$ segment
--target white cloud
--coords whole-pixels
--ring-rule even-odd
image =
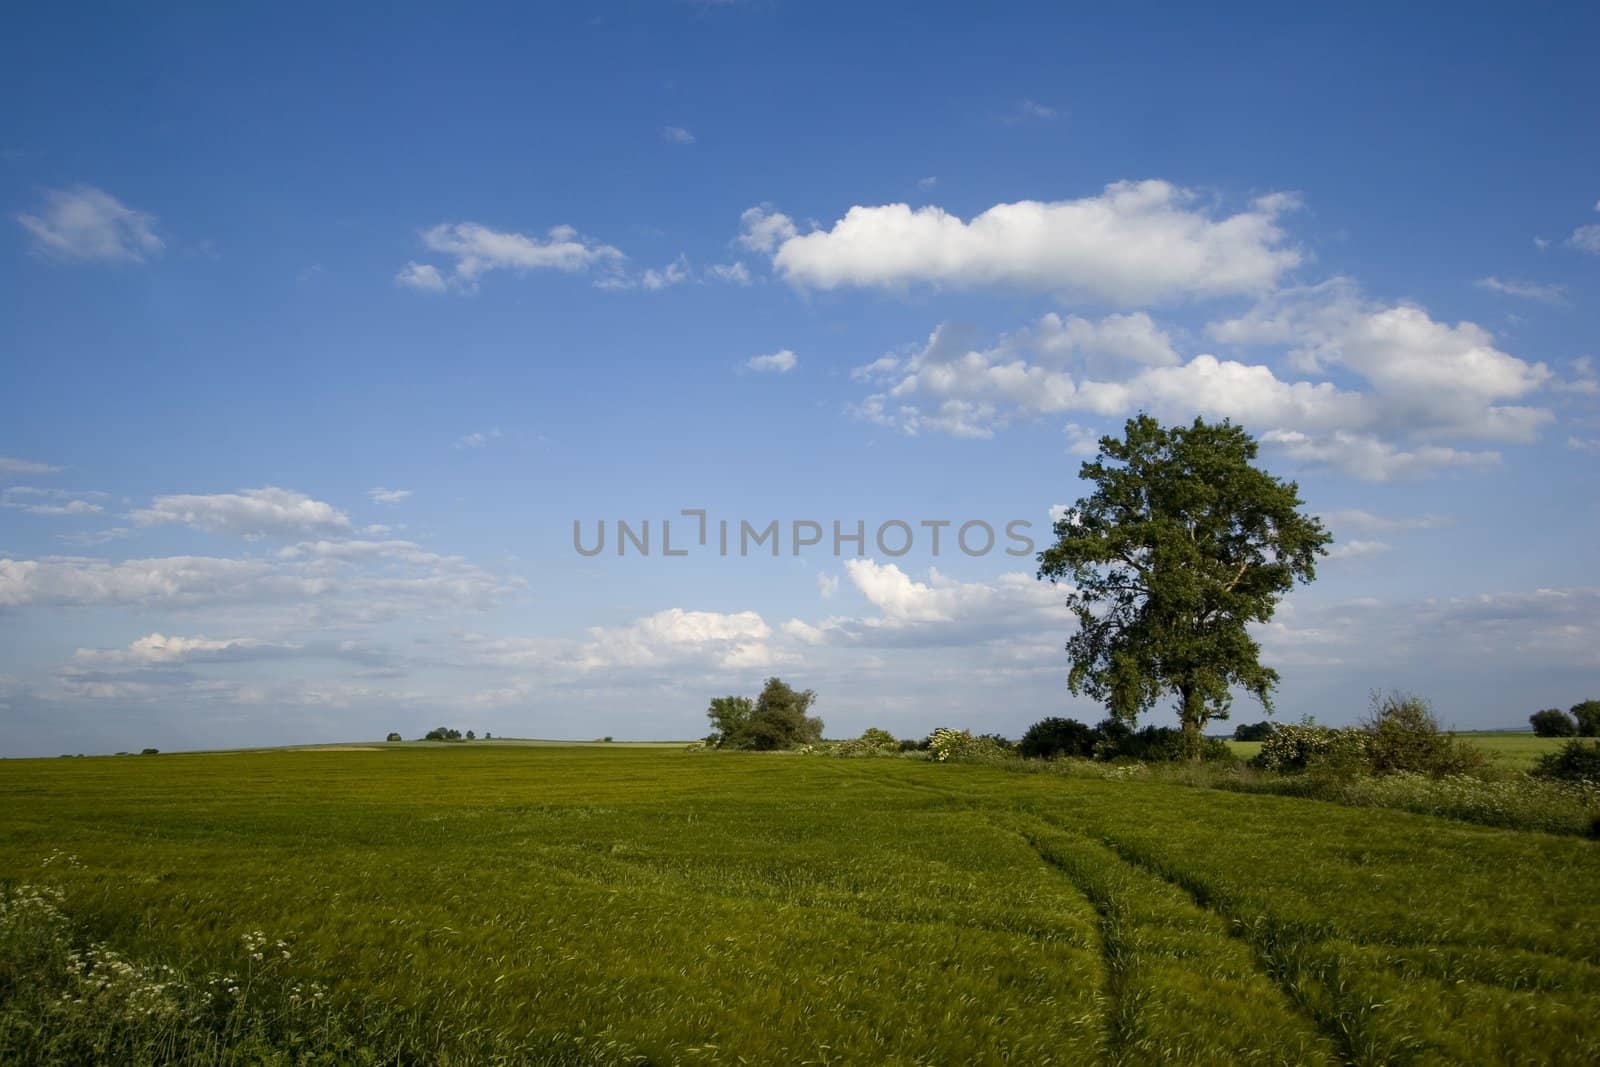
[[[180,524],[208,532],[229,534],[249,538],[347,531],[351,525],[348,516],[331,505],[294,491],[272,487],[219,494],[176,494],[156,497],[150,507],[133,511],[129,517],[138,525]]]
[[[1567,438],[1567,447],[1572,450],[1577,451],[1600,453],[1600,438],[1581,437],[1576,435],[1572,435]]]
[[[684,145],[691,145],[696,143],[696,138],[692,132],[685,128],[678,126],[667,125],[660,128],[661,139],[669,143]]]
[[[1355,539],[1350,541],[1337,543],[1330,548],[1327,554],[1328,560],[1344,560],[1364,558],[1389,552],[1393,547],[1383,541]]]
[[[765,643],[773,632],[760,615],[752,611],[729,614],[673,608],[643,618],[623,627],[593,627],[577,656],[577,666],[586,671],[661,666],[688,663],[734,669],[763,666],[774,659]]]
[[[739,236],[735,239],[742,246],[754,252],[770,253],[784,242],[795,237],[798,232],[790,216],[772,210],[771,205],[764,204],[747,209],[741,215]]]
[[[464,435],[456,440],[453,445],[456,449],[474,449],[481,448],[503,436],[502,431],[497,428],[492,428],[486,431],[477,431]]]
[[[1059,113],[1057,109],[1034,101],[1030,99],[1023,99],[1018,102],[1012,112],[1003,119],[1009,124],[1016,124],[1032,120],[1049,121],[1058,117]]]
[[[86,185],[81,185],[68,190],[45,190],[43,205],[37,214],[19,214],[16,219],[33,236],[35,250],[51,257],[68,260],[141,262],[160,253],[165,245],[155,231],[155,217],[128,207],[106,192]]]
[[[11,457],[0,456],[0,476],[12,477],[27,476],[34,476],[55,473],[62,469],[58,466]]]
[[[653,291],[677,285],[689,280],[691,274],[689,263],[685,255],[680,255],[677,259],[660,269],[651,268],[644,271],[640,279],[640,284],[644,289]]]
[[[1320,517],[1336,534],[1345,529],[1361,532],[1386,532],[1426,530],[1447,528],[1454,525],[1454,520],[1447,516],[1429,515],[1406,517],[1395,517],[1381,516],[1362,509],[1342,509],[1323,512]]]
[[[817,574],[817,581],[819,593],[823,599],[832,598],[838,591],[840,584],[840,576],[827,574]]]
[[[747,266],[741,261],[736,261],[730,264],[716,264],[707,269],[710,276],[720,281],[740,286],[749,286],[752,282],[752,276]]]
[[[918,188],[925,190],[930,190],[936,187],[938,183],[938,176],[926,176],[917,181]]]
[[[849,286],[897,287],[921,283],[954,288],[998,286],[1127,304],[1266,291],[1302,259],[1300,252],[1284,246],[1278,218],[1296,202],[1283,193],[1258,198],[1247,211],[1219,219],[1201,205],[1197,194],[1163,181],[1115,182],[1097,196],[1058,202],[1025,201],[998,205],[966,222],[934,206],[914,209],[905,204],[852,207],[832,228],[798,236],[788,216],[746,212],[747,247],[763,251],[775,244],[774,267],[794,285],[825,289]]]
[[[375,503],[390,504],[399,504],[404,502],[412,496],[412,490],[406,489],[392,489],[380,487],[376,487],[368,490],[368,495]]]
[[[1506,295],[1553,304],[1564,304],[1567,299],[1567,288],[1561,284],[1541,283],[1511,279],[1503,280],[1493,275],[1478,280],[1474,283],[1477,287]]]
[[[484,274],[496,270],[555,270],[570,273],[602,271],[603,279],[619,271],[626,257],[619,249],[584,237],[570,226],[555,226],[542,238],[509,231],[498,231],[474,222],[440,224],[421,232],[422,241],[430,250],[454,258],[448,275],[433,264],[411,262],[395,277],[398,285],[438,292],[449,287],[470,292]]]
[[[1600,224],[1592,224],[1576,228],[1566,241],[1569,246],[1582,251],[1595,254],[1600,254]]]
[[[1473,323],[1441,324],[1413,305],[1382,305],[1366,301],[1347,279],[1275,293],[1241,316],[1209,326],[1212,336],[1227,343],[1278,346],[1300,378],[1286,380],[1272,365],[1199,354],[1182,363],[1167,334],[1145,312],[1094,319],[1051,314],[985,348],[973,346],[962,329],[943,324],[917,351],[886,356],[851,373],[877,389],[853,409],[860,418],[910,434],[935,432],[984,439],[1014,421],[1070,412],[1112,417],[1144,410],[1166,419],[1231,418],[1296,460],[1333,466],[1357,477],[1377,481],[1410,478],[1441,468],[1487,466],[1499,461],[1498,452],[1458,448],[1459,441],[1530,442],[1555,416],[1549,408],[1510,402],[1559,384],[1544,363],[1529,363],[1496,348],[1492,334]],[[1068,432],[1075,451],[1093,452],[1091,432],[1071,423]],[[1364,388],[1346,385],[1352,373]]]
[[[425,291],[442,292],[449,288],[446,279],[436,266],[410,261],[395,277],[395,282],[401,286]]]
[[[795,353],[787,348],[774,353],[752,357],[746,361],[745,367],[752,371],[785,374],[792,370],[798,363],[798,359]]]

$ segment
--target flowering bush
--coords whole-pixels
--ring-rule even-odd
[[[833,754],[842,757],[855,757],[888,755],[898,753],[899,743],[889,732],[878,728],[868,728],[860,737],[842,742],[833,748]]]
[[[1273,735],[1265,740],[1253,763],[1262,769],[1285,772],[1318,769],[1352,772],[1364,768],[1368,758],[1370,736],[1364,731],[1347,728],[1339,729],[1321,726],[1308,719],[1304,723],[1280,725]]]
[[[934,731],[929,740],[929,754],[932,759],[939,762],[970,762],[997,763],[1006,759],[1010,753],[993,737],[988,735],[975,736],[969,731],[940,727]]]

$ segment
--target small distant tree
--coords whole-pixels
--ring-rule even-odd
[[[468,729],[465,733],[465,739],[469,741],[477,739],[475,733],[472,729]]]
[[[159,754],[159,748],[148,747],[141,750],[141,755],[154,755]]]
[[[1098,457],[1082,465],[1078,476],[1094,488],[1054,525],[1056,543],[1039,554],[1039,578],[1072,583],[1067,602],[1079,625],[1066,646],[1072,662],[1068,688],[1104,701],[1113,716],[1132,723],[1165,693],[1175,693],[1182,728],[1192,759],[1203,755],[1202,732],[1208,720],[1227,717],[1233,686],[1251,692],[1269,712],[1279,674],[1259,661],[1260,648],[1248,628],[1271,619],[1278,601],[1298,582],[1309,582],[1332,537],[1317,518],[1303,514],[1297,484],[1280,480],[1255,465],[1258,443],[1243,429],[1227,421],[1166,428],[1147,415],[1127,421],[1122,438],[1102,437]]]
[[[492,733],[486,730],[483,736],[484,740],[492,740]]]
[[[1541,737],[1569,737],[1578,735],[1578,725],[1569,714],[1555,707],[1535,712],[1528,718],[1535,734]]]
[[[820,742],[823,730],[822,719],[806,715],[816,701],[818,695],[812,690],[796,690],[777,677],[770,677],[756,700],[749,731],[750,747],[760,750],[785,749]]]
[[[1276,728],[1274,723],[1267,720],[1252,724],[1241,724],[1234,730],[1233,739],[1237,741],[1252,742],[1264,741],[1271,736]]]
[[[459,741],[464,738],[460,730],[441,726],[428,731],[424,736],[423,740],[436,741]]]
[[[386,738],[386,742],[398,742],[403,741],[402,735],[398,732],[389,732]]]
[[[1579,736],[1590,737],[1600,737],[1600,700],[1589,699],[1574,705],[1571,709],[1571,713],[1577,724],[1577,729]]]

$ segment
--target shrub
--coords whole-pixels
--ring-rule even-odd
[[[398,742],[403,741],[402,735],[398,732],[389,732],[386,738],[386,742]]]
[[[1255,767],[1280,772],[1297,772],[1315,769],[1349,773],[1362,769],[1367,763],[1369,736],[1361,730],[1337,729],[1318,725],[1309,718],[1299,724],[1281,724],[1262,744],[1261,750],[1251,762]]]
[[[877,728],[869,728],[858,738],[841,742],[832,750],[835,755],[845,757],[884,755],[894,753],[900,750],[901,744],[887,731]]]
[[[1528,718],[1536,736],[1545,737],[1570,737],[1578,734],[1578,724],[1567,713],[1555,708],[1549,708],[1534,713]]]
[[[461,730],[441,726],[428,731],[424,736],[423,740],[434,741],[458,741],[463,740]]]
[[[148,747],[141,750],[141,755],[155,755],[159,754],[159,748]]]
[[[1438,776],[1469,773],[1482,767],[1486,758],[1480,750],[1457,739],[1453,733],[1442,732],[1427,700],[1411,694],[1393,692],[1386,696],[1373,693],[1369,714],[1362,724],[1362,730],[1369,735],[1368,763],[1375,774],[1411,772]]]
[[[935,730],[929,737],[929,751],[932,758],[939,762],[968,762],[997,763],[1005,759],[1008,752],[989,735],[974,736],[968,731],[941,727]]]
[[[1148,726],[1135,732],[1130,731],[1118,738],[1108,738],[1100,745],[1096,745],[1096,757],[1103,759],[1129,759],[1144,762],[1171,762],[1190,759],[1189,742],[1182,730],[1166,727]],[[1201,737],[1200,759],[1208,761],[1233,759],[1232,754],[1225,742],[1218,739]]]
[[[1575,740],[1567,741],[1559,751],[1541,756],[1531,773],[1540,778],[1570,782],[1583,782],[1600,784],[1600,741]]]
[[[1233,739],[1237,741],[1249,742],[1264,741],[1275,732],[1275,724],[1269,721],[1262,721],[1254,724],[1241,724],[1234,730]]]
[[[1024,734],[1018,748],[1023,757],[1049,759],[1063,757],[1091,758],[1100,735],[1092,727],[1070,718],[1050,717],[1033,723]]]

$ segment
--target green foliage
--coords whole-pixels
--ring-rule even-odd
[[[1576,721],[1578,736],[1595,737],[1600,736],[1600,700],[1589,699],[1574,705],[1571,709],[1571,714]]]
[[[1412,694],[1394,692],[1386,695],[1372,693],[1370,710],[1361,727],[1368,734],[1367,761],[1369,769],[1377,775],[1404,772],[1438,775],[1466,774],[1482,767],[1485,761],[1482,752],[1441,729],[1427,701]]]
[[[972,735],[970,731],[939,727],[930,735],[928,751],[931,759],[937,762],[998,763],[1006,759],[1010,753],[991,735]]]
[[[1256,742],[1263,741],[1272,736],[1276,728],[1276,724],[1266,720],[1252,724],[1241,724],[1234,730],[1233,739],[1237,741],[1250,742]]]
[[[141,755],[155,755],[159,754],[159,748],[147,747],[141,750]]]
[[[1364,731],[1347,728],[1331,728],[1318,725],[1308,719],[1300,724],[1279,724],[1273,734],[1264,741],[1252,764],[1266,770],[1282,772],[1297,772],[1315,769],[1340,773],[1355,773],[1367,767],[1370,736]]]
[[[1057,543],[1040,554],[1039,577],[1073,584],[1067,601],[1079,624],[1066,646],[1072,661],[1069,689],[1104,701],[1114,716],[1131,722],[1167,692],[1177,694],[1180,719],[1197,758],[1202,748],[1198,739],[1207,720],[1227,717],[1232,686],[1250,691],[1269,709],[1278,674],[1259,662],[1259,647],[1247,628],[1271,619],[1279,599],[1296,583],[1314,579],[1316,560],[1332,539],[1319,520],[1302,514],[1298,487],[1254,466],[1258,443],[1241,428],[1225,421],[1167,428],[1143,414],[1127,422],[1123,438],[1102,437],[1099,457],[1083,464],[1078,476],[1096,488],[1054,526]]]
[[[1072,718],[1050,717],[1035,723],[1025,732],[1018,747],[1019,753],[1022,757],[1050,759],[1060,757],[1088,758],[1094,754],[1095,745],[1102,738],[1094,729]]]
[[[1558,752],[1548,754],[1539,759],[1531,773],[1540,778],[1572,782],[1584,782],[1600,785],[1600,740],[1569,740]]]
[[[817,743],[821,740],[823,725],[822,719],[806,715],[817,699],[813,690],[797,691],[777,677],[768,678],[760,695],[753,701],[746,697],[730,696],[712,699],[707,713],[714,729],[707,742],[715,747],[761,751],[784,750]]]
[[[441,726],[430,730],[424,735],[423,740],[430,741],[463,741],[462,732],[458,729]]]
[[[1105,738],[1095,749],[1096,758],[1107,760],[1130,760],[1159,763],[1183,760],[1217,761],[1233,761],[1232,753],[1224,741],[1218,739],[1193,736],[1182,730],[1166,727],[1149,726],[1137,731],[1129,731],[1119,736]]]
[[[900,743],[888,731],[877,728],[867,728],[859,738],[844,741],[834,747],[833,754],[842,757],[876,756],[894,754],[900,751]]]
[[[386,737],[386,742],[398,742],[403,741],[402,735],[398,732],[390,732]]]
[[[1529,716],[1529,720],[1535,735],[1541,737],[1566,737],[1577,736],[1579,726],[1569,714],[1555,707],[1538,711]]]

